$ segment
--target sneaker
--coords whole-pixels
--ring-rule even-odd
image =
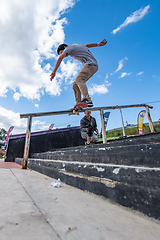
[[[87,145],[85,146],[90,145],[90,141],[88,144],[86,140],[85,145]]]
[[[80,102],[83,103],[89,104],[88,105],[88,107],[93,107],[93,105],[92,101],[88,101],[87,99],[84,99]]]

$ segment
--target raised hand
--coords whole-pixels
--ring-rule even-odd
[[[105,39],[104,39],[100,42],[99,43],[98,45],[100,46],[103,46],[107,44],[107,40]]]
[[[56,74],[54,71],[53,71],[51,75],[50,76],[50,81],[52,81]]]

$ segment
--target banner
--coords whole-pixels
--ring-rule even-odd
[[[52,130],[54,127],[54,123],[49,126],[49,130]]]
[[[103,115],[104,120],[105,124],[105,129],[107,126],[108,121],[110,113],[110,112],[105,112]]]
[[[139,113],[138,118],[138,128],[139,134],[140,136],[143,132],[143,123],[146,112],[146,110],[143,110]]]
[[[5,146],[7,144],[9,135],[14,128],[14,126],[11,126],[8,131],[7,136],[5,142]]]

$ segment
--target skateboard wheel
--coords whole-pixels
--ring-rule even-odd
[[[79,115],[79,112],[76,114]]]
[[[73,110],[73,114],[77,113],[75,112],[77,111]]]
[[[70,112],[68,115],[70,116]]]

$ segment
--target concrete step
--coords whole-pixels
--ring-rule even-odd
[[[158,133],[151,133],[143,135],[132,136],[128,137],[121,137],[117,139],[109,140],[107,140],[107,146],[123,146],[144,144],[155,143],[160,143],[160,132],[156,132]],[[82,145],[80,146],[71,147],[65,148],[61,148],[61,150],[65,149],[66,150],[71,150],[77,148],[75,149],[80,149],[84,146]],[[101,142],[94,144],[94,148],[98,148],[99,144],[100,144],[104,143],[101,141]]]
[[[58,151],[50,152],[39,153],[35,153],[31,155],[31,158],[42,159],[54,160],[73,161],[90,162],[97,163],[120,164],[133,166],[156,167],[160,167],[160,143],[151,143],[147,144],[132,145],[116,146],[110,146],[107,144],[98,144],[69,149],[62,149]]]
[[[121,146],[136,145],[145,144],[156,143],[160,143],[160,133],[153,133],[149,134],[141,135],[126,137],[122,137],[118,139],[110,140],[108,140],[106,144],[103,144],[102,141],[93,145],[90,146],[90,148],[98,148],[103,145],[107,147],[111,146],[109,147]],[[79,145],[81,146],[69,147],[57,149],[56,148],[53,150],[54,152],[59,150],[62,151],[78,150],[83,149],[84,147],[84,145]],[[33,155],[33,153],[31,157],[35,156]]]
[[[142,144],[157,143],[159,142],[160,144],[160,133],[158,132],[156,133],[151,133],[143,135],[132,136],[128,137],[121,137],[118,139],[112,140],[108,140],[107,144],[109,144],[111,146],[118,146],[123,145],[121,146],[128,145],[137,145]]]

